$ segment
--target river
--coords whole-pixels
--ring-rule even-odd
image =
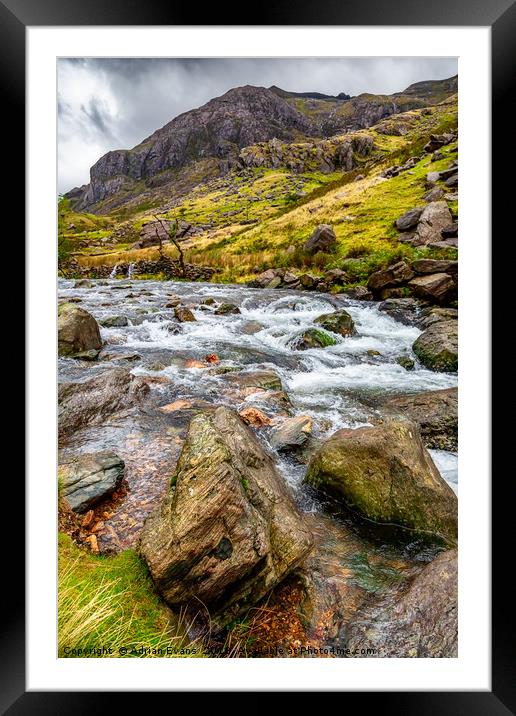
[[[314,421],[314,437],[323,439],[339,428],[366,425],[372,413],[366,401],[375,396],[449,388],[457,385],[457,375],[429,371],[420,365],[410,349],[421,330],[396,321],[378,309],[377,304],[327,294],[282,290],[265,290],[236,285],[110,279],[92,282],[92,287],[74,287],[75,281],[59,279],[59,299],[79,301],[78,305],[90,312],[99,322],[111,316],[126,316],[129,325],[100,329],[105,345],[100,361],[90,362],[59,358],[59,381],[81,380],[115,366],[129,365],[133,373],[153,377],[152,391],[156,407],[179,400],[219,402],[238,410],[255,406],[271,414],[280,410],[280,406],[262,404],[263,393],[244,396],[227,382],[232,370],[276,369],[291,402],[293,414],[310,415]],[[82,430],[64,446],[65,453],[112,448],[125,459],[129,493],[107,520],[119,548],[133,544],[144,517],[166,488],[166,481],[179,449],[180,441],[172,420],[150,409],[102,427]],[[290,348],[290,341],[302,330],[314,326],[314,318],[344,307],[354,319],[358,335],[339,339],[335,346],[301,351]],[[319,509],[318,499],[301,484],[306,466],[291,457],[277,454],[278,469],[289,483],[301,508],[309,513]],[[457,454],[433,449],[431,454],[444,479],[457,491]],[[178,324],[172,308],[165,308],[171,294],[179,296],[183,305],[191,306],[196,321]],[[215,315],[214,306],[201,303],[209,298],[238,305],[240,314]],[[207,354],[216,354],[221,361],[215,366],[189,367],[188,360],[202,361]],[[396,362],[397,356],[410,356],[417,364],[410,372]],[[267,442],[266,431],[259,431],[263,441]]]

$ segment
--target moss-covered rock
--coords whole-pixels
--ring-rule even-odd
[[[456,372],[458,369],[458,324],[456,320],[442,320],[431,325],[417,338],[412,347],[414,352],[423,365],[431,370],[443,372]]]
[[[396,358],[396,363],[397,363],[408,371],[412,371],[415,367],[415,363],[413,359],[408,356],[403,355],[405,356],[400,356]]]
[[[344,310],[340,310],[332,313],[319,316],[315,321],[315,322],[327,331],[338,334],[344,337],[356,335],[356,331],[354,321],[348,312]]]
[[[314,348],[322,348],[336,344],[337,340],[326,331],[321,329],[310,328],[293,338],[289,346],[295,350],[306,350]]]
[[[457,497],[441,476],[424,446],[416,424],[406,420],[391,420],[377,427],[365,427],[354,430],[345,429],[338,431],[323,444],[310,463],[305,480],[310,485],[333,497],[370,520],[399,526],[413,531],[420,536],[455,545],[457,538]]]

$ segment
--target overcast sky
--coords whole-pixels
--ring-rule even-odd
[[[330,94],[342,92],[353,95],[365,92],[388,94],[405,89],[409,84],[422,80],[447,78],[457,73],[456,58],[231,59],[154,59],[75,58],[58,60],[58,181],[60,193],[88,182],[90,166],[108,150],[132,147],[177,115],[198,106],[236,86],[248,84],[268,87],[274,85],[290,91],[315,91]]]

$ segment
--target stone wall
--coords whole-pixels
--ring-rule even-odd
[[[163,274],[168,278],[185,278],[192,281],[200,280],[209,281],[217,269],[195,264],[185,264],[185,276],[184,276],[179,262],[164,257],[155,261],[143,260],[134,263],[122,262],[116,265],[116,277],[127,277],[130,265],[132,265],[132,276],[136,277],[140,274]],[[92,267],[82,267],[77,260],[73,259],[64,268],[67,275],[95,278],[109,278],[113,270],[113,266],[103,265]]]

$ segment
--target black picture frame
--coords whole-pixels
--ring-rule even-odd
[[[503,233],[503,223],[511,206],[513,181],[503,179],[505,169],[514,167],[514,142],[511,126],[514,116],[514,103],[510,79],[515,75],[516,5],[512,0],[491,0],[483,3],[464,0],[397,0],[394,4],[381,0],[320,0],[316,3],[304,0],[294,3],[284,0],[259,7],[259,17],[242,16],[242,7],[216,4],[195,7],[153,0],[0,0],[0,83],[2,87],[4,136],[7,140],[3,146],[4,169],[9,174],[8,211],[14,222],[9,235],[21,243],[21,225],[25,210],[24,200],[25,90],[25,30],[31,26],[130,25],[258,25],[465,26],[490,26],[492,41],[492,135],[495,141],[492,153],[492,172],[495,190],[492,194],[492,234],[511,243],[513,228]],[[498,470],[492,489],[493,512],[492,523],[492,692],[367,692],[359,695],[361,709],[387,706],[401,714],[486,714],[494,716],[516,713],[514,614],[511,562],[506,550],[512,536],[512,502],[507,493],[514,478],[511,470]],[[17,461],[10,482],[9,511],[17,512],[3,546],[4,568],[2,623],[2,641],[0,710],[8,714],[86,713],[99,708],[119,707],[119,694],[87,692],[26,692],[25,681],[24,549],[19,520],[24,502],[24,488]],[[493,472],[506,456],[505,428],[501,424],[493,435]],[[503,299],[504,282],[493,281],[493,298]],[[492,268],[495,276],[505,276],[494,254]],[[507,355],[495,333],[493,356],[497,356],[496,339],[502,356]],[[482,287],[481,301],[489,300],[489,287]],[[131,709],[138,708],[140,695],[134,694]],[[348,693],[342,707],[347,709],[352,695]]]

